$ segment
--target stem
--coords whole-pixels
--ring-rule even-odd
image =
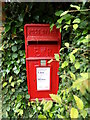
[[[90,9],[86,9],[84,10],[71,10],[67,12],[80,12],[89,11]]]

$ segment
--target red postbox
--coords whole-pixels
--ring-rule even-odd
[[[35,100],[37,97],[40,100],[44,99],[42,98],[49,100],[50,98],[49,94],[57,94],[59,83],[59,78],[58,74],[59,62],[55,60],[54,55],[55,54],[59,53],[61,41],[61,35],[59,29],[55,29],[57,28],[54,26],[52,31],[50,31],[50,25],[48,24],[27,24],[24,26],[25,44],[25,48],[26,60],[26,64],[27,78],[28,92],[30,96],[30,100]],[[52,59],[54,60],[50,63],[47,61],[50,61]]]

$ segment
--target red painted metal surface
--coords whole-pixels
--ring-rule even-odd
[[[25,44],[25,48],[26,60],[26,64],[27,78],[28,92],[30,96],[30,100],[35,100],[37,97],[40,100],[44,99],[42,98],[49,100],[50,98],[49,94],[57,94],[59,83],[59,76],[57,74],[59,66],[59,62],[57,62],[54,58],[54,54],[59,53],[61,42],[61,35],[59,29],[56,29],[55,25],[50,33],[50,28],[49,24],[27,24],[24,26]],[[37,76],[36,71],[37,67],[46,68],[50,67],[50,89],[48,90],[37,90]],[[40,62],[42,61],[40,60],[46,60],[46,65],[42,66]],[[47,62],[51,59],[53,59],[53,62],[49,63]]]

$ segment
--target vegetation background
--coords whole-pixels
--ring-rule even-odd
[[[89,108],[90,96],[89,97],[90,89],[90,70],[89,66],[90,58],[89,59],[90,35],[89,33],[90,29],[90,3],[83,1],[83,3],[27,3],[6,3],[4,8],[5,16],[5,21],[4,26],[5,30],[2,33],[2,46],[0,46],[0,50],[2,51],[2,60],[0,66],[2,66],[1,75],[1,80],[3,85],[2,88],[2,100],[3,104],[2,106],[3,114],[2,118],[45,118],[49,119],[54,118],[89,118],[90,116]],[[54,102],[50,101],[43,100],[40,103],[37,98],[35,102],[28,102],[29,97],[27,87],[26,73],[25,56],[25,50],[24,29],[24,25],[27,23],[49,23],[51,26],[51,30],[55,23],[58,29],[59,28],[62,35],[62,45],[60,51],[60,63],[59,72],[60,82],[59,86],[58,95],[51,94],[50,95]],[[55,53],[55,57],[58,62],[59,59],[59,55]]]

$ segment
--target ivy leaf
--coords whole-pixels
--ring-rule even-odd
[[[19,113],[22,117],[23,113],[23,110],[21,109],[20,108]]]
[[[63,62],[61,68],[63,68],[67,66],[68,66],[68,62],[66,61],[64,61],[64,64]]]
[[[30,97],[31,96],[27,94],[26,97],[26,99],[29,99]]]
[[[80,63],[78,62],[76,62],[74,66],[75,66],[76,69],[79,69],[80,67]]]
[[[83,96],[86,92],[86,89],[84,85],[82,84],[81,83],[80,90],[80,91],[82,94]]]
[[[3,85],[4,88],[7,84],[7,82],[4,82]]]
[[[69,43],[65,43],[65,45],[68,49],[69,47]]]
[[[75,56],[72,54],[70,54],[70,58],[72,64],[73,63],[75,62]]]
[[[64,18],[62,17],[56,21],[60,24],[62,23],[60,22],[62,22]]]
[[[51,24],[50,28],[50,32],[53,28],[54,26],[54,24],[55,23]]]
[[[72,22],[75,23],[80,23],[80,19],[78,18],[77,18]]]
[[[71,21],[72,20],[70,20],[65,23],[69,25],[70,25]]]
[[[71,108],[70,115],[71,118],[78,118],[78,110],[75,108]]]
[[[66,25],[62,28],[66,28],[64,29],[67,30],[69,26],[70,25]]]
[[[16,108],[19,108],[21,106],[21,102],[18,102],[17,106],[16,104]]]
[[[13,60],[14,59],[18,57],[18,54],[17,53],[13,53],[12,56]]]
[[[9,79],[9,83],[11,83],[13,77],[11,76]]]
[[[38,119],[46,119],[46,116],[44,115],[40,115],[42,114],[38,115]]]
[[[67,14],[69,11],[66,11],[64,12],[59,16],[61,17]]]
[[[17,46],[12,46],[12,51],[15,52],[17,51]]]
[[[41,101],[41,105],[44,105],[46,102],[46,100],[44,99]]]
[[[86,110],[82,110],[81,113],[82,117],[85,118],[86,118],[87,114],[87,111]]]
[[[77,49],[74,49],[71,53],[71,54],[75,54],[79,49],[75,48]]]
[[[78,27],[78,24],[74,24],[73,27],[75,31]]]
[[[62,119],[66,118],[64,116],[57,114],[57,117]]]
[[[10,25],[9,24],[5,26],[5,32],[8,32],[10,29]]]
[[[60,16],[61,15],[63,11],[62,10],[55,12],[55,14],[56,16]]]
[[[78,10],[80,10],[80,7],[76,5],[72,5],[71,3],[70,7],[75,8]]]
[[[50,110],[53,104],[53,102],[51,100],[49,101],[46,103],[45,102],[44,109],[42,110],[46,111]]]
[[[75,95],[74,94],[74,98],[76,102],[78,109],[82,110],[84,106],[83,103],[83,101]]]
[[[83,78],[88,79],[90,78],[90,73],[80,73],[80,74]]]
[[[49,94],[50,96],[55,102],[60,104],[61,102],[61,98],[57,95],[53,94]]]
[[[56,60],[59,61],[59,54],[54,54]]]
[[[74,81],[76,79],[75,75],[71,72],[70,71],[70,75]]]
[[[15,82],[13,82],[12,81],[11,86],[14,87]]]
[[[84,87],[90,92],[90,80],[84,80],[83,83]]]
[[[28,106],[30,107],[30,102],[28,102]]]

